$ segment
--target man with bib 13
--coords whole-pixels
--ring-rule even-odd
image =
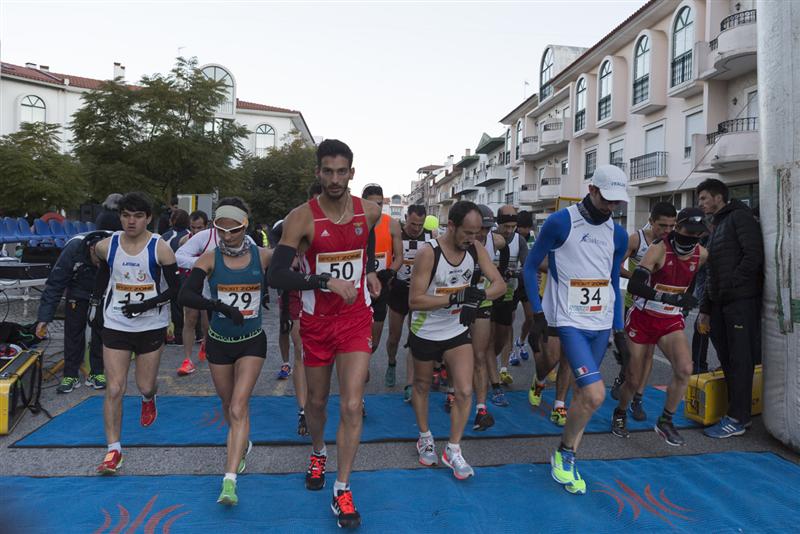
[[[306,416],[313,447],[306,479],[307,490],[319,490],[324,487],[327,452],[324,440],[324,432],[333,363],[337,365],[340,396],[340,420],[337,433],[338,467],[331,507],[341,527],[356,528],[362,520],[353,502],[349,481],[362,430],[362,402],[372,345],[372,315],[369,298],[380,294],[381,286],[376,274],[374,228],[381,216],[381,210],[375,203],[350,195],[348,186],[354,175],[352,150],[342,141],[328,139],[318,145],[316,174],[322,186],[322,194],[296,208],[286,217],[281,241],[275,250],[269,272],[270,286],[285,290],[302,290],[302,309],[300,324],[308,391]],[[291,271],[292,260],[300,252],[302,272]]]

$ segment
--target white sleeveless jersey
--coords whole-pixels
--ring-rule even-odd
[[[160,236],[154,233],[143,249],[137,254],[133,256],[127,254],[119,243],[123,232],[119,231],[112,235],[108,252],[108,262],[111,272],[109,283],[103,301],[104,326],[109,329],[128,332],[141,332],[168,327],[170,316],[169,303],[156,307],[130,319],[124,316],[121,311],[124,302],[139,302],[153,298],[162,293],[166,285],[157,258],[156,250]]]
[[[637,265],[641,262],[648,250],[651,243],[647,243],[645,233],[643,229],[638,229],[639,242],[639,246],[635,253],[630,257],[635,261]]]
[[[611,219],[600,225],[593,225],[586,221],[575,204],[567,208],[571,221],[570,232],[565,242],[558,248],[551,251],[549,257],[549,275],[542,303],[549,325],[557,327],[570,327],[596,331],[612,328],[615,297],[611,282],[611,274],[615,249],[614,238],[614,223]]]
[[[474,250],[465,252],[464,257],[458,265],[451,264],[444,255],[438,241],[434,239],[428,243],[434,250],[435,256],[432,277],[427,291],[427,295],[436,296],[450,295],[471,285],[477,254]],[[468,329],[459,322],[461,308],[460,304],[434,310],[412,312],[410,330],[418,337],[432,341],[441,341],[451,339],[463,333]]]
[[[518,286],[518,279],[516,275],[521,271],[522,267],[519,262],[520,248],[522,245],[522,238],[519,234],[515,232],[510,242],[507,246],[509,251],[508,271],[516,274],[506,281],[507,286],[507,290],[504,296],[504,301],[509,301],[513,300],[513,296]]]
[[[403,261],[401,266],[396,275],[396,279],[407,285],[411,278],[414,262],[418,249],[426,243],[432,240],[431,232],[423,230],[422,234],[415,239],[408,236],[404,231],[402,232],[403,250]]]

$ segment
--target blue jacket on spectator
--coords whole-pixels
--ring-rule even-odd
[[[98,269],[91,260],[89,246],[110,235],[108,231],[97,231],[86,234],[77,235],[67,242],[62,251],[47,280],[45,288],[41,296],[37,322],[52,322],[59,302],[66,289],[66,299],[89,300],[94,286],[95,277]]]

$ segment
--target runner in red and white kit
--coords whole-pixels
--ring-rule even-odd
[[[686,442],[673,425],[672,418],[686,389],[692,370],[691,350],[684,332],[684,318],[682,312],[695,306],[697,302],[690,288],[698,271],[707,259],[708,253],[699,243],[700,236],[706,231],[703,212],[698,208],[685,208],[677,215],[677,228],[664,239],[653,242],[631,277],[628,289],[635,297],[634,306],[628,314],[625,327],[630,358],[625,381],[620,389],[619,403],[612,418],[612,434],[627,439],[626,416],[628,405],[645,376],[646,370],[645,364],[648,351],[657,344],[672,365],[673,375],[669,385],[664,409],[655,426],[655,430],[669,445],[682,446]]]
[[[328,139],[318,145],[316,174],[323,188],[321,195],[294,209],[285,219],[282,238],[274,253],[269,273],[270,286],[285,290],[302,290],[303,309],[300,320],[308,391],[306,417],[313,445],[305,486],[312,491],[324,488],[327,451],[323,440],[332,367],[336,361],[340,396],[340,420],[337,433],[338,467],[331,507],[341,527],[356,528],[361,521],[348,484],[362,429],[362,401],[372,347],[370,298],[380,294],[381,286],[376,274],[374,228],[381,216],[381,210],[375,203],[350,195],[348,186],[354,175],[352,150],[342,141]],[[302,255],[303,272],[291,272],[291,261],[298,252]]]

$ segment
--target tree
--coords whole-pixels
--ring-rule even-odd
[[[315,148],[307,146],[301,139],[295,137],[292,142],[288,143],[277,149],[271,149],[266,157],[249,157],[243,160],[238,172],[238,180],[242,188],[241,194],[250,205],[254,220],[271,224],[283,218],[295,207],[306,201],[307,189],[316,178],[314,172],[316,164]]]
[[[240,139],[248,135],[248,129],[232,121],[215,118],[215,111],[228,97],[223,83],[207,78],[198,67],[196,58],[187,59],[179,57],[170,73],[143,77],[137,86],[126,86],[121,79],[105,82],[99,88],[84,95],[84,105],[73,116],[72,128],[75,138],[75,152],[86,169],[94,198],[103,198],[106,194],[134,189],[146,191],[156,198],[167,199],[178,192],[209,193],[225,184],[235,174],[231,164],[245,155]]]
[[[52,210],[73,209],[87,199],[87,185],[80,166],[73,156],[60,153],[59,125],[38,122],[21,124],[20,131],[0,137],[0,209],[7,216],[21,216],[27,213],[41,213]]]

